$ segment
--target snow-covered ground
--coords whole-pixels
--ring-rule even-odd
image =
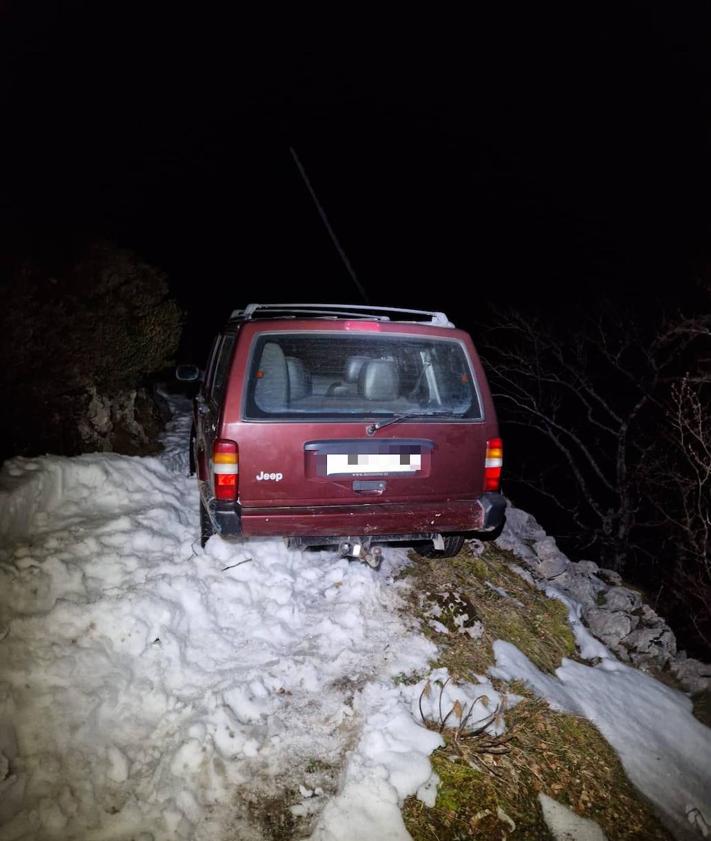
[[[428,757],[442,738],[421,725],[416,701],[422,688],[392,680],[398,674],[425,670],[435,650],[402,611],[401,589],[392,574],[407,560],[404,551],[386,552],[381,572],[322,553],[292,551],[276,540],[229,543],[215,536],[202,551],[197,540],[197,497],[194,479],[187,479],[186,448],[189,418],[178,412],[166,435],[167,450],[161,458],[137,458],[108,454],[11,460],[0,477],[0,839],[11,839],[262,839],[262,821],[285,809],[304,818],[317,839],[408,839],[398,805],[413,793],[432,803],[436,788]],[[471,717],[472,725],[489,715],[483,707]],[[491,685],[480,691],[498,699]]]
[[[381,571],[324,554],[289,550],[279,541],[228,542],[214,536],[203,551],[197,541],[197,500],[194,480],[187,478],[186,447],[189,419],[179,404],[165,437],[167,448],[161,458],[134,458],[109,454],[12,460],[3,467],[0,483],[0,841],[59,839],[128,841],[264,839],[272,822],[289,815],[317,841],[392,841],[409,839],[399,811],[404,798],[412,793],[433,804],[437,783],[427,756],[442,742],[439,734],[422,726],[420,712],[437,721],[440,688],[445,710],[459,701],[472,727],[488,722],[489,732],[501,732],[504,720],[490,715],[502,699],[484,677],[479,685],[454,686],[442,670],[428,671],[435,650],[403,610],[403,584],[394,575],[407,560],[404,551],[387,550]],[[548,584],[551,594],[566,601],[582,657],[601,659],[596,667],[565,661],[554,677],[542,674],[510,643],[496,642],[497,675],[523,678],[555,705],[590,717],[619,752],[631,779],[658,805],[679,838],[700,836],[711,813],[711,732],[693,719],[688,698],[618,660],[582,626],[580,604]],[[545,800],[543,809],[565,824],[575,819]],[[525,560],[524,541],[509,529],[506,535]],[[411,685],[395,678],[411,672],[422,677]]]

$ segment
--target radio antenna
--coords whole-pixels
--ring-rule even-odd
[[[370,303],[367,294],[345,252],[338,240],[325,211],[318,198],[312,186],[305,170],[293,146],[289,148],[296,166],[317,209],[322,221],[328,232],[334,245],[337,250],[361,297],[366,304]]]

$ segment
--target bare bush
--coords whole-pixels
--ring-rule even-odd
[[[659,544],[673,572],[664,583],[676,604],[677,612],[685,617],[711,651],[711,371],[707,370],[708,356],[711,351],[711,317],[681,319],[662,334],[661,341],[674,347],[678,357],[692,368],[665,384],[664,414],[655,443],[641,468],[641,481],[655,509]]]
[[[594,317],[582,318],[560,330],[517,311],[499,313],[495,327],[488,331],[483,342],[495,399],[505,425],[521,427],[522,453],[516,478],[562,512],[572,534],[578,534],[580,548],[594,548],[606,564],[618,569],[624,566],[633,538],[640,508],[636,469],[649,444],[640,432],[644,416],[654,402],[663,364],[655,337],[645,339],[609,310]]]

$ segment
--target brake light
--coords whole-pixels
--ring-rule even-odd
[[[487,441],[485,460],[484,479],[484,491],[489,491],[498,492],[500,489],[501,475],[503,459],[503,443],[501,438],[494,438]]]
[[[344,329],[348,331],[368,331],[377,332],[381,330],[380,324],[377,322],[372,322],[358,320],[354,321],[344,321]]]
[[[217,439],[213,446],[213,453],[214,493],[217,500],[226,501],[233,501],[237,499],[239,484],[239,461],[238,446],[236,442],[224,439]]]

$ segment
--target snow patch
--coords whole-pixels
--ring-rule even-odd
[[[538,797],[546,824],[556,841],[607,841],[605,834],[596,822],[578,815],[567,807],[543,793],[539,793]]]

